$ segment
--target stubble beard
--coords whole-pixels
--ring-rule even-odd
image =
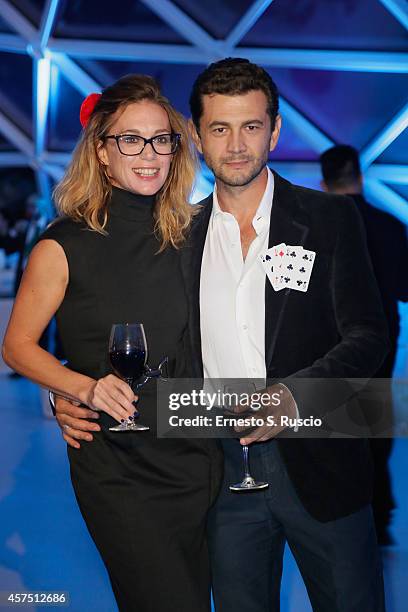
[[[253,181],[262,171],[266,166],[269,156],[269,149],[264,152],[262,156],[258,158],[242,158],[222,160],[221,162],[216,162],[212,160],[211,156],[205,155],[204,156],[207,166],[211,169],[216,179],[220,182],[229,187],[244,187]],[[247,170],[237,171],[232,170],[228,171],[225,162],[240,161],[244,160],[250,162],[250,166]]]

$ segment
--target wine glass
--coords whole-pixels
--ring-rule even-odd
[[[269,483],[255,480],[250,472],[249,461],[249,447],[243,444],[242,449],[243,454],[244,476],[241,482],[230,485],[229,490],[237,492],[241,492],[265,489],[269,487]],[[242,394],[250,394],[256,392],[256,385],[247,381],[244,383],[237,383],[233,385],[224,385],[224,393],[230,395],[230,397],[235,396],[238,398]],[[229,410],[234,411],[234,402],[230,403]]]
[[[152,369],[147,365],[148,349],[143,323],[124,323],[122,324],[113,324],[111,330],[109,345],[109,356],[112,367],[115,373],[121,378],[126,381],[133,391],[138,391],[151,378],[156,378],[163,377],[163,369],[167,366],[168,358],[166,357],[161,361],[157,369]],[[135,422],[134,415],[117,425],[108,429],[111,431],[145,431],[150,430],[148,426]],[[135,413],[138,416],[137,410]]]

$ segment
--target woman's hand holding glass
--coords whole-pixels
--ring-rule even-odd
[[[137,401],[138,397],[127,383],[113,374],[109,375],[94,381],[90,386],[82,400],[83,403],[93,410],[105,412],[120,423],[135,414],[135,407],[133,403]]]

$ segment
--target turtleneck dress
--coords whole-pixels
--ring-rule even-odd
[[[210,582],[205,531],[207,512],[218,489],[222,468],[222,459],[214,440],[158,439],[156,433],[156,381],[150,381],[139,393],[140,421],[150,426],[150,432],[110,432],[109,427],[116,423],[107,413],[100,412],[101,432],[94,433],[92,443],[83,442],[80,449],[68,448],[71,476],[76,498],[91,535],[106,565],[119,610],[127,612],[207,612],[210,608]],[[64,298],[56,315],[58,329],[69,368],[97,379],[112,372],[107,352],[112,323],[139,322],[144,324],[148,347],[148,363],[154,368],[164,356],[168,356],[171,375],[188,376],[186,356],[183,349],[188,317],[184,283],[180,263],[180,252],[170,247],[158,254],[160,244],[153,231],[154,197],[138,195],[113,187],[105,235],[88,229],[86,225],[68,218],[57,219],[40,238],[55,240],[63,248],[69,267],[69,281]]]

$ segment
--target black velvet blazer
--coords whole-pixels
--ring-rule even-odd
[[[295,396],[301,416],[327,413],[336,408],[350,396],[349,387],[336,383],[332,379],[355,378],[369,378],[377,371],[388,351],[388,334],[379,294],[368,253],[362,221],[353,201],[347,197],[331,195],[293,185],[274,172],[275,184],[270,226],[269,247],[284,242],[289,245],[300,245],[317,253],[308,290],[304,293],[286,289],[275,292],[267,278],[265,284],[265,354],[268,379],[283,380]],[[277,443],[298,496],[309,513],[319,521],[329,521],[356,511],[372,499],[372,468],[367,442],[361,439],[290,439],[277,437]],[[199,298],[201,263],[207,230],[212,208],[212,195],[201,202],[202,210],[195,218],[189,240],[183,255],[190,311],[189,327],[194,376],[200,378],[203,374],[201,351]],[[298,378],[321,379],[315,385],[309,384],[306,392],[297,382]],[[321,378],[327,380],[327,388],[322,387]]]

